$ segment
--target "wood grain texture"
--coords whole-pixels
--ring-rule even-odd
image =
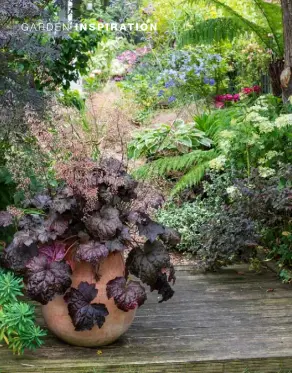
[[[103,354],[97,354],[97,349],[91,349],[69,346],[49,334],[43,347],[35,352],[28,352],[23,356],[13,356],[5,346],[0,347],[0,373],[41,373],[45,372],[56,373],[68,372],[97,373],[119,372],[124,373],[178,373],[182,372],[199,373],[243,373],[246,368],[258,373],[276,373],[281,369],[292,369],[292,293],[290,285],[281,284],[276,275],[269,271],[259,274],[249,272],[247,266],[235,266],[216,273],[200,274],[191,267],[178,267],[176,288],[176,292],[172,300],[158,305],[157,294],[149,294],[147,303],[137,312],[137,317],[128,332],[114,344],[100,349]],[[43,326],[43,321],[39,313],[38,321]]]

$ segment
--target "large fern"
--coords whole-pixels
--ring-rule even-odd
[[[229,40],[231,41],[237,36],[243,32],[243,29],[240,24],[231,18],[220,17],[218,18],[214,18],[208,19],[195,25],[193,29],[189,30],[182,34],[180,44],[186,45],[187,44],[211,44],[215,42],[220,42],[225,40]]]
[[[217,152],[214,149],[206,151],[202,150],[198,150],[179,156],[167,157],[159,159],[143,166],[135,171],[135,176],[142,179],[158,176],[163,176],[172,172],[182,171],[184,174],[175,185],[172,193],[176,194],[187,188],[191,187],[199,183],[202,179],[206,171],[209,167],[209,162],[218,156]]]
[[[262,0],[250,0],[252,1],[259,16],[259,22],[257,23],[249,20],[222,1],[218,0],[206,0],[205,2],[223,10],[226,16],[213,19],[208,19],[195,25],[192,30],[187,31],[182,34],[180,42],[182,44],[199,43],[209,43],[218,42],[224,40],[232,40],[239,34],[243,32],[253,33],[258,37],[259,41],[267,47],[273,50],[275,55],[282,58],[284,49],[283,45],[282,24],[282,14],[280,5],[266,2]],[[193,3],[195,0],[191,0]]]
[[[217,145],[221,131],[229,128],[232,120],[233,119],[241,115],[241,110],[237,107],[235,108],[231,108],[213,111],[209,113],[205,113],[194,117],[194,121],[197,129],[205,133],[213,142],[214,149],[206,150],[194,150],[191,152],[186,154],[162,158],[158,159],[138,168],[134,173],[137,178],[145,179],[158,176],[163,176],[178,172],[183,175],[178,180],[174,187],[172,193],[176,194],[199,183],[202,179],[209,168],[210,161],[220,155],[219,147]]]

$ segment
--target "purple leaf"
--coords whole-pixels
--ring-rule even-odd
[[[174,291],[171,287],[167,279],[167,277],[166,273],[160,273],[157,278],[157,280],[155,284],[151,285],[151,291],[158,290],[158,294],[162,295],[162,299],[158,302],[161,303],[168,300],[173,297]]]
[[[52,244],[44,246],[39,249],[39,253],[42,255],[46,256],[49,262],[55,262],[63,260],[66,252],[66,245],[59,242],[53,242]]]
[[[38,228],[35,232],[39,241],[43,244],[51,240],[56,240],[57,236],[57,234],[53,232],[48,231],[45,227],[41,226],[43,227]]]
[[[66,220],[61,216],[55,213],[52,213],[45,222],[45,227],[51,234],[52,232],[54,233],[58,236],[60,236],[64,234],[68,228],[68,221]]]
[[[72,273],[70,266],[64,262],[50,262],[46,256],[42,255],[32,259],[27,266],[28,271],[27,292],[31,299],[38,301],[42,304],[46,304],[53,299],[55,295],[63,295],[70,286],[72,282],[70,277]]]
[[[120,252],[124,251],[127,247],[122,243],[120,239],[116,238],[116,239],[110,241],[106,241],[105,244],[109,252],[113,252],[117,251]]]
[[[179,244],[181,240],[181,236],[180,235],[175,229],[169,228],[165,228],[165,232],[160,236],[161,240],[168,245],[172,246],[173,247]]]
[[[48,195],[38,195],[33,198],[33,199],[28,201],[28,204],[31,205],[32,205],[38,209],[44,209],[50,207],[51,201],[51,197]]]
[[[29,246],[33,244],[37,239],[36,235],[34,231],[19,231],[15,233],[14,238],[12,244],[16,247],[26,245],[24,246]]]
[[[126,219],[130,224],[136,224],[136,223],[141,221],[140,214],[138,211],[131,211],[127,214]]]
[[[6,211],[1,211],[0,214],[0,227],[7,227],[13,224],[13,215]]]
[[[124,227],[123,228],[121,232],[121,239],[127,241],[131,241],[132,239],[129,229],[130,228]]]
[[[129,281],[128,284],[124,277],[117,277],[107,283],[107,295],[109,299],[114,298],[115,303],[120,310],[127,311],[135,309],[143,304],[147,298],[145,290],[140,284],[139,282]]]
[[[95,265],[99,262],[104,258],[108,256],[109,252],[109,251],[105,245],[95,241],[89,241],[88,243],[79,245],[75,257],[77,261],[84,261],[89,262]]]
[[[61,214],[72,209],[72,208],[76,206],[76,201],[75,199],[71,197],[67,197],[66,194],[65,189],[63,192],[64,195],[57,195],[53,200],[51,204],[51,208],[52,210]]]
[[[95,213],[86,220],[85,224],[90,233],[95,236],[102,240],[108,240],[112,238],[116,235],[117,230],[123,228],[122,222],[120,220],[119,216],[119,212],[116,208],[104,206],[100,211]]]
[[[98,291],[95,287],[95,284],[90,284],[86,282],[81,282],[78,287],[78,289],[72,288],[65,294],[64,299],[68,304],[68,308],[69,314],[71,318],[76,331],[91,330],[96,324],[100,329],[105,321],[105,317],[109,314],[107,309],[105,305],[101,304],[91,303],[97,295]]]
[[[163,292],[165,300],[172,292],[170,287],[165,284],[164,280],[167,276],[165,272],[169,269],[170,271],[169,281],[175,279],[173,266],[171,264],[169,255],[164,246],[160,241],[156,241],[153,243],[147,240],[143,248],[137,248],[132,250],[127,258],[126,265],[128,271],[137,277],[141,279],[142,282],[150,286],[152,290],[157,290]]]
[[[15,246],[13,242],[4,250],[4,254],[3,259],[5,267],[12,269],[16,273],[20,275],[24,275],[26,271],[26,266],[29,261],[34,257],[38,255],[38,248],[36,244],[33,244],[29,246],[22,245],[20,246]]]
[[[140,214],[141,218],[140,222],[137,223],[138,231],[139,229],[139,234],[145,236],[150,242],[154,242],[159,235],[161,235],[165,233],[165,229],[162,225],[155,222],[149,218],[147,214],[143,213]]]
[[[38,228],[43,224],[44,220],[42,216],[38,215],[24,215],[20,220],[18,224],[19,228],[23,229],[24,230],[34,230]]]

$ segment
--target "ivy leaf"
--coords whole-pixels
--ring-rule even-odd
[[[141,306],[146,301],[147,297],[145,290],[140,284],[139,282],[131,281],[127,282],[124,277],[117,277],[107,283],[107,295],[109,299],[114,298],[115,303],[119,309],[126,312],[130,310],[136,309],[136,308]]]
[[[66,252],[66,245],[59,242],[53,242],[52,244],[41,247],[39,250],[40,255],[42,255],[46,256],[49,262],[59,261],[63,260]]]
[[[1,211],[0,214],[0,227],[7,227],[13,224],[13,215],[6,211]]]
[[[55,295],[63,295],[70,286],[72,282],[70,277],[72,273],[70,266],[64,262],[50,262],[47,256],[42,255],[32,259],[27,266],[28,271],[27,292],[31,299],[35,300],[45,305],[46,304],[53,299]]]
[[[68,304],[69,314],[71,318],[76,331],[90,330],[96,325],[100,328],[102,327],[105,321],[105,317],[109,314],[107,309],[105,305],[101,304],[91,303],[97,295],[98,291],[95,287],[95,284],[90,284],[86,282],[81,282],[78,287],[78,289],[72,288],[65,294],[64,299]]]
[[[142,282],[147,284],[154,290],[158,290],[165,300],[173,295],[173,291],[170,291],[164,281],[167,276],[165,272],[169,269],[170,271],[169,281],[173,280],[175,279],[173,266],[171,264],[169,255],[164,246],[160,241],[156,241],[153,243],[147,240],[143,248],[137,248],[132,250],[127,258],[126,265],[128,271],[137,277],[141,279]]]
[[[119,216],[119,212],[116,208],[104,206],[100,211],[95,213],[86,220],[85,224],[90,233],[98,237],[102,240],[108,240],[112,238],[116,235],[117,230],[123,228],[122,222],[120,220]]]
[[[88,243],[79,245],[79,246],[76,252],[76,256],[75,257],[77,261],[84,261],[89,262],[95,265],[96,264],[102,259],[108,256],[109,252],[108,248],[105,245],[95,241],[89,241]]]
[[[145,236],[150,242],[154,242],[158,236],[164,234],[165,232],[165,228],[160,224],[155,222],[151,219],[144,213],[140,214],[141,218],[137,225],[139,232],[139,234]]]

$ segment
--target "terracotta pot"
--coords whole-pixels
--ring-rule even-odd
[[[105,304],[109,312],[105,322],[100,330],[96,325],[91,331],[75,331],[73,324],[69,315],[67,305],[63,299],[63,296],[58,296],[46,305],[42,307],[42,313],[48,328],[58,337],[70,344],[78,346],[91,347],[103,346],[111,343],[118,339],[124,333],[128,330],[135,316],[136,310],[125,312],[118,309],[115,304],[113,299],[108,299],[106,293],[106,284],[111,280],[118,276],[124,276],[125,270],[125,266],[123,257],[121,253],[111,253],[100,265],[99,271],[100,281],[96,282],[93,268],[90,264],[85,262],[75,263],[75,266],[72,277],[72,287],[78,288],[79,282],[86,281],[90,284],[95,283],[98,290],[97,296],[92,303],[101,303]]]

